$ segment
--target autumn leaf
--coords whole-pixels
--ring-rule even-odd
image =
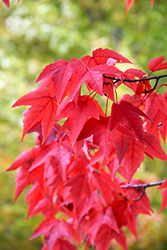
[[[65,180],[66,174],[66,169],[67,167],[70,162],[70,158],[71,156],[72,150],[70,150],[70,146],[67,141],[59,142],[52,141],[49,145],[43,146],[39,152],[36,158],[33,162],[31,166],[30,170],[32,170],[36,168],[42,164],[43,164],[48,161],[47,160],[52,158],[52,163],[53,167],[57,170],[61,177]]]
[[[99,228],[99,229],[96,235],[95,241],[95,245],[97,250],[108,250],[111,242],[112,237],[112,233],[113,231],[108,225],[104,224],[102,224]]]
[[[16,201],[22,192],[28,185],[33,184],[37,181],[42,187],[43,185],[43,166],[41,166],[32,171],[29,171],[22,167],[17,170],[16,182],[15,193],[15,203]]]
[[[92,98],[87,98],[85,99],[83,95],[78,101],[77,106],[74,105],[74,101],[73,103],[70,103],[70,107],[68,104],[62,111],[61,114],[62,116],[68,114],[68,118],[66,122],[68,129],[70,138],[72,143],[74,143],[75,142],[85,123],[88,119],[90,117],[92,117],[98,119],[99,117],[99,113],[102,113],[102,111],[99,107],[96,101],[91,99]]]
[[[151,0],[151,8],[153,8],[153,5],[155,0]]]
[[[2,0],[8,8],[9,6],[10,8],[10,1],[8,0]]]
[[[119,229],[117,225],[116,219],[111,208],[112,207],[107,207],[107,208],[100,211],[98,209],[96,210],[92,208],[89,213],[89,220],[86,227],[86,233],[90,235],[91,235],[91,241],[94,242],[94,240],[98,231],[100,226],[104,224],[108,225],[111,229],[117,232],[119,232]],[[93,213],[92,211],[93,209]]]
[[[144,135],[144,143],[146,146],[146,152],[164,161],[167,161],[167,156],[163,150],[160,143],[157,139],[155,135],[145,132]]]
[[[127,246],[126,237],[124,232],[120,227],[119,232],[119,233],[113,231],[112,238],[114,238],[118,243],[124,250],[127,250]]]
[[[77,247],[69,242],[70,241],[59,239],[57,239],[56,244],[54,246],[55,249],[58,250],[63,250],[61,249],[66,250],[77,250]]]
[[[53,249],[57,242],[57,240],[62,239],[65,237],[67,240],[71,242],[71,238],[72,230],[71,226],[64,220],[59,220],[54,218],[50,218],[43,221],[34,232],[31,238],[32,239],[37,237],[40,235],[44,234],[46,237],[47,238],[46,243],[47,244],[49,249]],[[69,248],[69,249],[73,249],[72,248]],[[73,248],[74,249],[76,249],[77,248]]]
[[[86,194],[87,197],[90,197],[90,190],[88,182],[85,176],[85,175],[80,174],[76,174],[70,178],[65,184],[65,186],[71,186],[70,192],[71,192],[75,206],[77,206],[78,202],[79,202],[78,197],[80,197],[83,195],[81,194]]]
[[[145,110],[145,114],[149,116],[149,118],[151,119],[146,121],[149,123],[152,121],[149,120],[152,120],[154,121],[154,118],[157,113],[159,109],[163,111],[165,114],[167,110],[167,108],[166,103],[164,99],[163,95],[159,94],[156,94],[155,92],[153,93],[152,93],[148,99],[147,98]]]
[[[130,9],[135,0],[125,0],[126,2],[126,12],[127,14]]]
[[[131,104],[132,103],[123,100],[118,104],[114,103],[112,107],[110,125],[110,130],[112,130],[118,126],[120,124],[125,125],[123,124],[128,124],[134,132],[135,134],[142,143],[143,143],[143,125],[142,127],[143,122],[140,116],[142,116],[148,119],[149,119],[147,115],[139,109]]]
[[[131,137],[126,134],[123,133],[118,130],[114,130],[116,131],[112,131],[114,132],[110,134],[113,136],[109,138],[113,139],[112,140],[113,145],[117,154],[119,160],[119,164],[120,164],[124,156],[128,150],[129,148],[129,142]]]
[[[161,191],[162,197],[162,202],[161,207],[159,213],[163,211],[162,210],[167,206],[167,179],[165,179],[165,181],[156,189],[164,189]]]
[[[93,173],[93,177],[95,185],[97,189],[101,194],[103,198],[104,198],[107,203],[110,203],[112,199],[113,195],[111,188],[112,184],[111,178],[109,174],[102,170],[101,170],[99,175],[98,173],[94,171]]]
[[[41,81],[40,86],[47,86],[49,82],[50,77],[51,78],[53,83],[54,88],[56,97],[58,102],[60,102],[62,98],[67,85],[69,80],[73,73],[77,72],[82,66],[82,63],[76,58],[72,58],[68,64],[65,59],[59,60],[58,60],[54,63],[47,66],[46,66],[40,74],[36,81],[37,82]]]
[[[91,118],[86,122],[77,139],[78,140],[84,139],[92,135],[93,135],[93,140],[94,144],[98,145],[99,147],[106,156],[108,160],[109,159],[110,151],[112,147],[111,138],[110,140],[109,131],[109,117],[104,117],[100,116],[98,120],[97,119]]]
[[[122,164],[125,166],[128,176],[127,182],[131,181],[132,178],[135,173],[139,167],[141,163],[144,159],[144,154],[145,148],[142,143],[137,140],[131,139],[129,145],[129,149],[125,155],[122,161]]]
[[[164,59],[165,61],[165,56],[159,56],[161,57],[157,57],[153,59],[150,59],[150,61],[148,65],[148,69],[152,72],[158,71],[161,70],[167,69],[167,62],[164,62],[163,64]]]
[[[54,91],[49,89],[50,88],[43,87],[31,92],[27,94],[22,97],[17,101],[15,103],[12,107],[20,106],[24,105],[28,105],[32,106],[24,113],[25,118],[23,120],[24,125],[24,129],[22,137],[22,141],[24,137],[33,126],[38,122],[40,122],[42,126],[43,143],[44,143],[51,129],[54,122],[55,117],[58,106],[57,99],[56,99]]]
[[[32,165],[33,161],[34,163],[35,158],[38,154],[39,150],[38,148],[32,148],[34,149],[21,153],[21,155],[16,158],[16,159],[12,164],[6,171],[11,171],[16,169],[22,166],[23,167],[27,170],[29,170]]]

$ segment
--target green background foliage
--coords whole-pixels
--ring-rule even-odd
[[[54,62],[55,60],[64,58],[68,61],[74,57],[80,58],[87,54],[91,54],[91,51],[99,47],[112,49],[116,51],[134,62],[134,66],[147,71],[147,66],[150,59],[162,55],[167,55],[166,45],[167,43],[167,3],[162,0],[155,1],[154,8],[150,9],[150,1],[146,0],[136,1],[127,15],[125,13],[125,1],[105,0],[81,0],[77,1],[73,0],[39,0],[35,1],[31,0],[21,0],[18,5],[16,0],[11,2],[11,7],[7,8],[3,3],[0,3],[0,91],[1,95],[0,102],[0,177],[0,250],[6,250],[10,249],[15,250],[33,250],[42,248],[43,237],[28,241],[34,229],[42,220],[42,216],[38,215],[26,221],[27,211],[27,205],[23,204],[27,188],[18,200],[14,205],[14,198],[15,172],[5,173],[5,171],[20,153],[33,147],[35,135],[28,135],[21,145],[22,119],[21,113],[26,109],[24,107],[20,108],[10,109],[11,105],[20,97],[36,88],[35,81],[38,75],[46,65]],[[147,190],[153,208],[155,212],[152,217],[144,216],[140,216],[139,225],[139,233],[138,242],[132,235],[128,233],[128,239],[129,249],[166,249],[167,239],[166,227],[167,211],[166,208],[162,214],[158,214],[161,200],[160,191],[155,192],[155,188]],[[137,177],[143,179],[148,182],[164,179],[167,173],[166,168],[166,163],[157,160],[153,161],[147,158],[138,172]],[[111,249],[121,249],[113,241]]]

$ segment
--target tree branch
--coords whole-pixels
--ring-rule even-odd
[[[142,188],[146,189],[147,187],[151,187],[161,185],[163,183],[164,183],[165,180],[163,180],[161,181],[149,183],[141,184],[126,185],[122,185],[121,188]]]
[[[148,93],[152,91],[157,87],[159,80],[160,79],[166,77],[167,77],[167,74],[162,74],[164,75],[161,75],[149,77],[138,79],[121,79],[117,78],[104,75],[102,76],[105,78],[109,79],[114,80],[114,81],[113,85],[114,84],[120,81],[125,82],[139,82],[144,81],[142,82],[149,80],[154,80],[152,79],[156,80],[156,82],[154,86],[151,90],[145,91],[145,93]]]
[[[142,188],[142,192],[140,196],[138,198],[130,199],[126,197],[121,194],[120,194],[122,198],[128,201],[134,201],[132,202],[137,201],[138,201],[142,198],[145,193],[145,189],[148,187],[151,187],[161,185],[163,183],[164,183],[165,180],[162,181],[154,182],[151,183],[141,184],[125,185],[123,185],[120,187],[124,189],[127,188]]]

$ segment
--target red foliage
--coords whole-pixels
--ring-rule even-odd
[[[167,130],[167,94],[156,94],[155,87],[151,89],[150,80],[146,73],[136,69],[130,69],[123,72],[116,67],[118,63],[130,63],[130,61],[112,50],[104,49],[96,49],[91,56],[86,56],[81,59],[72,59],[69,63],[64,60],[59,60],[45,67],[37,79],[40,83],[36,90],[27,94],[19,99],[12,107],[27,105],[31,106],[24,113],[24,126],[23,137],[28,133],[37,132],[36,145],[32,150],[22,153],[7,171],[17,169],[15,201],[27,185],[32,185],[26,196],[28,204],[28,218],[40,212],[44,215],[44,220],[35,231],[32,238],[43,234],[45,239],[43,250],[76,249],[75,244],[81,245],[82,241],[86,241],[86,250],[90,245],[95,246],[97,250],[108,250],[112,239],[116,240],[123,248],[127,250],[125,234],[121,227],[127,227],[137,238],[137,216],[142,213],[150,215],[152,211],[149,200],[143,187],[144,181],[132,179],[135,173],[140,166],[146,155],[153,159],[155,157],[167,162],[167,156],[161,146],[160,134],[166,142]],[[150,59],[149,68],[151,72],[166,68],[163,57]],[[116,91],[122,83],[132,90],[134,94],[130,95],[126,94],[118,101]],[[166,192],[167,188],[167,181],[159,187],[165,189],[161,192],[163,200],[161,210],[167,206]],[[106,112],[104,112],[98,101],[93,98],[98,94],[106,101]],[[81,95],[81,89],[84,83],[89,95]],[[108,103],[110,98],[113,102],[109,111]],[[117,172],[124,177],[125,181],[118,177]],[[63,126],[57,123],[62,120]],[[159,84],[158,89],[163,86]]]
[[[136,0],[125,0],[126,4],[126,12],[128,12],[131,7],[135,1]],[[150,0],[151,4],[151,8],[153,8],[153,5],[155,0]]]
[[[135,0],[125,0],[126,4],[126,11],[127,13],[133,4]],[[10,8],[10,0],[2,0],[8,8],[9,6]],[[153,9],[153,5],[155,0],[150,0],[151,2],[151,6]],[[114,58],[114,56],[111,57]],[[96,60],[95,64],[97,62]],[[17,1],[19,2],[20,0]],[[87,61],[87,58],[86,59]]]

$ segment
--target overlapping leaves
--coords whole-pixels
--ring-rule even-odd
[[[112,239],[116,240],[123,248],[127,249],[125,234],[121,227],[126,227],[137,237],[137,217],[139,213],[151,214],[152,210],[146,194],[140,189],[133,188],[122,189],[122,185],[143,183],[142,181],[133,179],[135,173],[147,155],[152,158],[156,157],[167,162],[167,157],[162,148],[160,134],[166,142],[167,112],[166,105],[167,101],[166,94],[158,94],[154,91],[148,93],[144,92],[143,87],[145,83],[146,73],[136,69],[129,69],[124,72],[117,68],[117,63],[131,63],[128,59],[111,50],[105,49],[98,49],[92,52],[92,56],[85,56],[80,60],[75,58],[68,62],[63,59],[45,67],[37,80],[39,84],[36,90],[25,95],[16,102],[13,107],[24,105],[30,106],[24,113],[24,126],[23,137],[28,133],[37,132],[36,147],[18,157],[8,170],[17,170],[15,201],[27,185],[32,185],[26,196],[26,202],[28,202],[28,218],[41,212],[45,219],[35,231],[32,238],[43,234],[45,238],[45,244],[42,250],[76,249],[74,242],[80,245],[86,240],[86,250],[91,245],[99,249],[108,250]],[[152,59],[148,65],[151,72],[167,68],[164,58]],[[118,101],[116,93],[122,83],[134,91],[132,96],[126,94]],[[166,181],[160,188],[165,188],[162,192],[163,200],[161,210],[167,205],[166,196]],[[93,98],[98,95],[107,101],[104,111],[99,102]],[[86,86],[87,94],[82,94],[82,85]],[[107,112],[109,100],[112,100],[111,109]],[[150,90],[151,86],[148,80],[146,89]],[[124,182],[118,177],[117,172],[124,178]],[[140,79],[140,81],[132,84],[135,79]],[[64,219],[59,218],[60,211]]]

